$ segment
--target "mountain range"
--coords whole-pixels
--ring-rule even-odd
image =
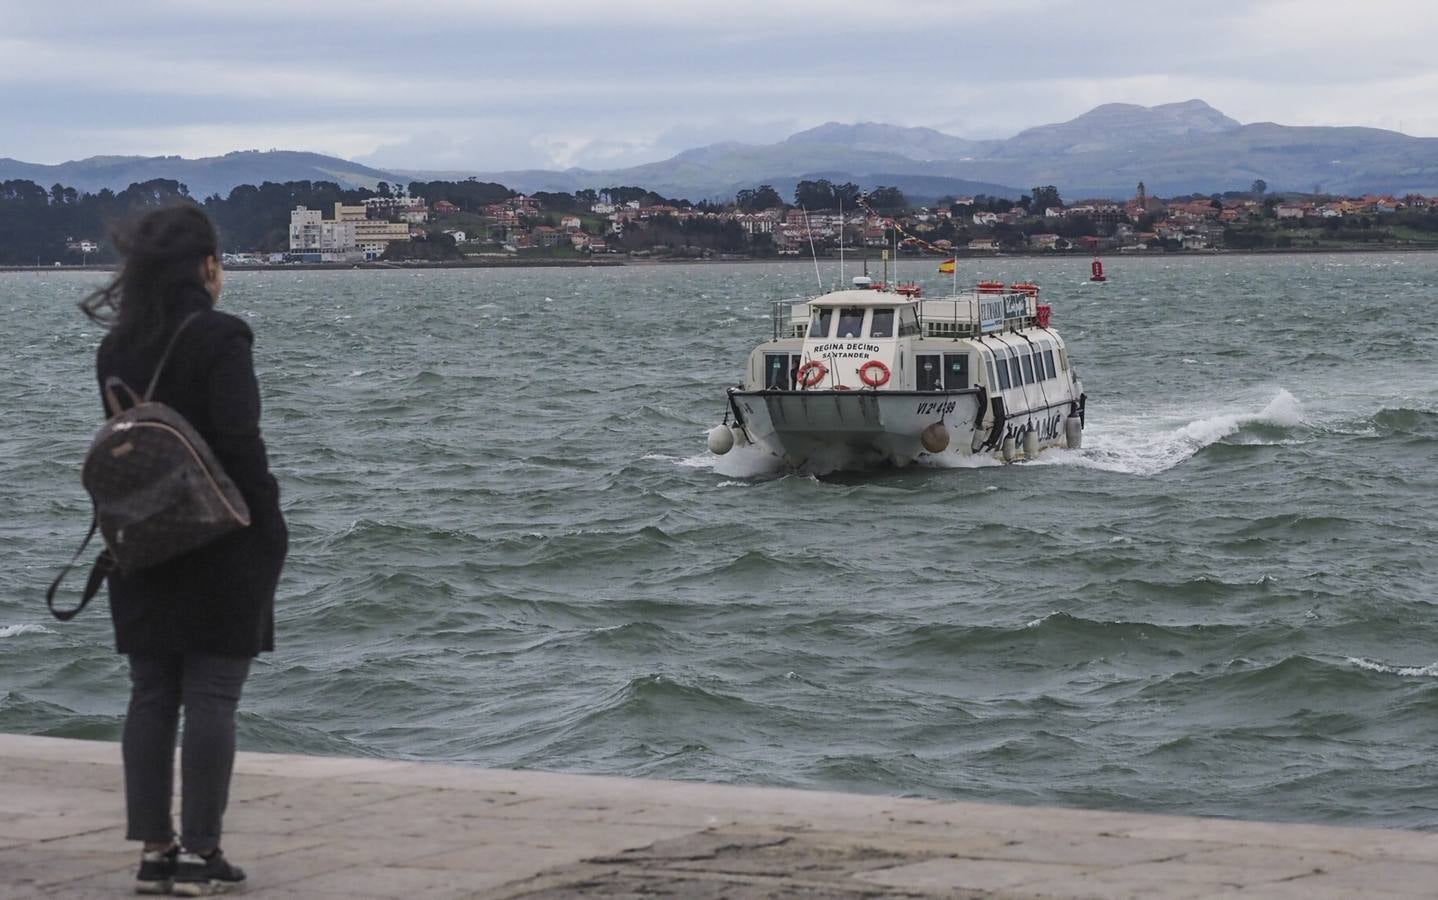
[[[99,157],[47,167],[0,158],[0,180],[22,178],[46,185],[58,182],[84,190],[120,189],[132,182],[162,177],[184,181],[195,195],[226,193],[236,184],[294,180],[331,180],[350,187],[474,177],[526,192],[633,185],[687,200],[732,198],[737,190],[770,183],[785,197],[799,180],[816,178],[898,187],[915,201],[948,194],[1016,197],[1036,185],[1056,185],[1065,198],[1131,196],[1141,180],[1153,196],[1245,190],[1262,178],[1273,191],[1321,191],[1338,194],[1438,192],[1438,138],[1422,138],[1374,128],[1241,124],[1198,99],[1150,107],[1117,103],[1104,104],[1066,122],[1032,127],[1008,139],[972,140],[925,128],[869,123],[827,123],[771,144],[719,143],[687,150],[663,161],[621,169],[470,171],[381,170],[317,153],[245,151],[192,161],[173,157]]]

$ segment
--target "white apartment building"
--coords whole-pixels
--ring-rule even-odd
[[[317,254],[321,261],[351,261],[362,257],[357,241],[356,224],[352,221],[324,220],[320,210],[311,210],[302,206],[292,211],[290,225],[289,248],[291,252],[309,255]]]
[[[321,210],[312,210],[301,205],[291,212],[289,245],[290,251],[303,252],[318,252],[321,248],[321,236],[323,217]]]
[[[409,224],[369,218],[366,206],[335,203],[334,219],[324,219],[321,211],[298,207],[291,212],[289,250],[293,253],[318,254],[322,261],[348,261],[381,256],[392,241],[408,241],[410,237]]]

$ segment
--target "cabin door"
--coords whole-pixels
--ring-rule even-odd
[[[944,354],[944,390],[948,391],[963,390],[970,387],[969,368],[969,356],[966,352],[957,354]]]
[[[943,373],[940,354],[920,354],[915,356],[916,362],[916,391],[936,391],[943,390]]]
[[[797,354],[785,354],[766,353],[765,358],[765,367],[764,388],[770,390],[793,390],[801,357]]]

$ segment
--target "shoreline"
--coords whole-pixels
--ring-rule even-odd
[[[1429,896],[1438,880],[1438,834],[1413,830],[1254,821],[1111,810],[1044,807],[540,771],[491,769],[452,763],[242,752],[236,758],[225,828],[226,853],[249,870],[247,893],[260,897],[476,898],[480,900],[548,900],[637,896],[842,898],[1011,897],[1051,898],[1244,896],[1326,898]],[[0,895],[84,900],[119,897],[132,888],[137,845],[126,842],[119,743],[0,733],[0,760],[7,777],[0,803]]]
[[[617,268],[636,266],[699,264],[706,265],[776,263],[813,264],[813,258],[802,256],[748,257],[719,259],[616,256],[612,259],[509,259],[422,261],[399,263],[300,263],[226,266],[226,272],[342,271],[356,270],[379,271],[420,271],[446,269],[561,268]],[[961,252],[955,256],[961,262],[1013,259],[1179,259],[1242,256],[1366,255],[1420,253],[1438,253],[1438,246],[1381,246],[1372,247],[1253,249],[1217,249],[1190,251],[1116,251],[1098,254],[1065,251]],[[66,265],[44,266],[0,265],[0,273],[83,272],[112,272],[113,264]],[[927,260],[940,261],[940,256],[900,257],[900,263],[915,263]],[[863,253],[846,253],[845,260],[858,263],[866,260]],[[821,261],[838,262],[839,255],[819,255]]]

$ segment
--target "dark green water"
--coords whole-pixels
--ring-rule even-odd
[[[1086,449],[1023,466],[786,476],[738,456],[717,463],[702,448],[748,350],[768,333],[767,300],[811,289],[813,268],[797,264],[512,271],[231,273],[224,304],[255,326],[270,445],[293,535],[279,606],[279,650],[255,668],[241,718],[244,749],[466,761],[480,764],[929,796],[1359,824],[1438,827],[1438,527],[1437,255],[1109,260],[1110,284],[1087,284],[1087,261],[997,260],[967,277],[1033,278],[1043,284],[1091,398]],[[48,620],[42,591],[89,521],[77,467],[99,411],[89,371],[98,333],[73,306],[96,275],[0,274],[0,510],[0,730],[118,740],[126,683],[103,604],[66,626]]]

